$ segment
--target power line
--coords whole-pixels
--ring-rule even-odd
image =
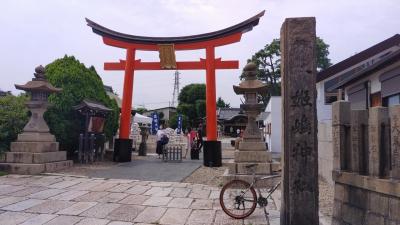
[[[174,76],[174,89],[173,91],[172,102],[171,106],[174,107],[175,107],[175,103],[179,102],[178,101],[179,91],[180,78],[179,75],[180,75],[179,71],[175,71]]]

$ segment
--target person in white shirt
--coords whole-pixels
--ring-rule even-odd
[[[164,134],[165,136],[164,130],[163,132],[163,128],[161,125],[160,128],[157,132],[156,135],[157,139],[156,137],[157,143],[156,148],[156,152],[159,156],[159,158],[162,153],[162,148],[161,139]]]

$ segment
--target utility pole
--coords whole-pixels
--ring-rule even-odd
[[[171,107],[175,107],[175,105],[178,101],[179,92],[180,76],[179,78],[180,73],[179,71],[175,71],[174,76],[174,87],[172,101]]]

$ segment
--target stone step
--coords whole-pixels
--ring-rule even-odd
[[[252,174],[254,169],[255,174],[262,174],[266,175],[267,174],[271,174],[271,170],[273,172],[279,171],[279,163],[252,163],[251,162],[241,163],[230,162],[226,163],[226,165],[228,167],[230,175],[231,174]],[[257,166],[250,169],[249,169],[245,167],[252,164],[257,164]]]
[[[63,161],[67,159],[65,151],[59,151],[55,152],[34,153],[28,152],[6,152],[6,162],[9,163],[27,163],[29,164],[34,163],[32,164],[41,163],[45,163],[59,161]]]
[[[271,162],[271,153],[264,150],[260,151],[244,151],[236,150],[234,154],[235,156],[235,162]]]
[[[26,142],[18,141],[16,142],[12,142],[10,148],[11,152],[33,152],[37,153],[42,152],[54,152],[59,150],[59,143],[54,141],[55,142]]]
[[[49,133],[44,133],[28,132],[24,132],[20,134],[18,134],[18,139],[17,137],[18,142],[54,142],[56,141],[55,136]]]
[[[253,180],[253,176],[251,175],[231,174],[229,173],[229,169],[226,169],[222,177],[222,180],[224,185],[229,182],[233,180],[242,180],[247,182],[250,184]],[[275,178],[260,180],[258,181],[255,186],[261,188],[268,188],[272,187],[280,181],[281,181],[282,178],[280,177],[273,177]],[[260,178],[268,175],[257,175],[254,177]]]
[[[247,151],[262,150],[266,151],[266,146],[265,142],[243,142],[243,141],[239,143],[239,149],[243,151]]]
[[[34,164],[12,163],[0,163],[0,171],[4,171],[8,173],[19,174],[26,174],[31,175],[38,174],[46,172],[53,172],[70,167],[74,164],[72,160],[64,160],[66,161],[53,162],[49,163],[38,164]]]

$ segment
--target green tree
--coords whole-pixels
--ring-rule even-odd
[[[205,101],[206,97],[206,88],[205,84],[190,84],[184,87],[181,90],[178,98],[179,102],[177,109],[178,113],[187,116],[189,125],[193,127],[197,126],[197,122],[206,115],[206,105]]]
[[[144,114],[143,113],[148,111],[146,108],[140,107],[136,109],[136,112],[140,114]]]
[[[15,96],[11,95],[8,95],[4,97],[0,97],[0,153],[4,152],[9,150],[10,144],[11,142],[16,140],[18,134],[21,133],[24,127],[28,121],[28,110],[25,104],[29,97],[26,95]]]
[[[172,129],[176,129],[178,124],[177,122],[178,120],[178,114],[175,114],[170,118],[169,123],[169,124]],[[182,115],[182,130],[184,130],[190,126],[189,123],[189,119],[186,115]]]
[[[257,78],[266,83],[268,87],[269,92],[264,96],[260,100],[265,104],[267,104],[271,96],[276,96],[281,94],[281,70],[280,66],[281,60],[280,43],[280,39],[275,39],[270,43],[265,45],[265,47],[254,54],[251,58],[246,61],[250,62],[254,62],[258,67],[257,74]],[[331,65],[330,59],[328,58],[329,52],[329,45],[324,42],[321,38],[317,37],[316,43],[317,53],[317,70],[321,71],[327,68]],[[240,78],[243,79],[243,73]]]
[[[217,102],[216,101],[217,108],[230,108],[230,104],[225,102],[221,97],[218,97]]]
[[[78,148],[78,141],[79,133],[82,133],[84,129],[84,119],[72,107],[79,104],[82,100],[87,99],[95,100],[102,103],[107,107],[114,110],[107,116],[104,129],[107,139],[111,138],[116,132],[118,128],[118,124],[119,110],[116,101],[109,98],[104,89],[102,81],[92,65],[89,69],[72,56],[65,56],[54,61],[46,66],[46,76],[49,82],[56,87],[60,87],[64,90],[60,93],[51,95],[48,100],[54,105],[45,113],[45,117],[51,131],[56,137],[60,144],[60,148],[71,153]]]

